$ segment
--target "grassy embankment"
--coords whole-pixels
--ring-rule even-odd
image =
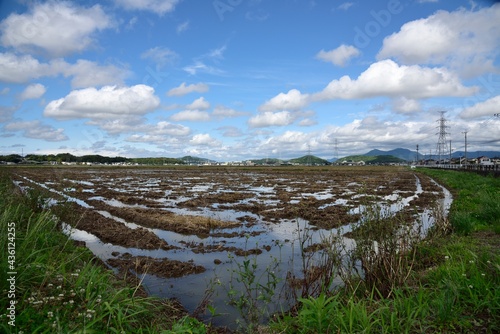
[[[40,193],[32,191],[24,196],[14,187],[5,170],[0,170],[0,291],[0,333],[161,333],[172,326],[172,322],[183,318],[183,313],[179,307],[169,302],[147,297],[137,284],[119,280],[93,256],[87,248],[78,246],[61,233],[58,219],[47,210],[41,208]]]

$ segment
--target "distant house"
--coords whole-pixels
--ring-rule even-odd
[[[494,164],[492,160],[488,157],[486,156],[482,156],[477,159],[479,165],[492,165]]]

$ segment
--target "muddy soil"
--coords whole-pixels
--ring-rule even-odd
[[[118,258],[114,258],[107,260],[107,263],[113,267],[118,269],[122,274],[129,273],[134,275],[139,274],[152,274],[161,277],[167,278],[180,277],[192,274],[196,274],[204,272],[205,268],[192,263],[166,259],[167,258],[159,259],[150,257],[138,256],[133,256],[130,254],[126,253]]]
[[[278,224],[285,220],[303,219],[316,228],[327,230],[352,223],[359,219],[359,214],[351,210],[356,207],[379,203],[391,204],[402,198],[415,194],[418,181],[423,192],[415,197],[404,211],[411,215],[434,205],[442,196],[442,190],[426,176],[418,174],[405,168],[388,167],[298,168],[253,168],[248,169],[232,168],[133,168],[93,167],[16,168],[15,177],[21,186],[41,189],[61,204],[54,207],[54,212],[65,222],[76,228],[93,234],[103,242],[128,248],[169,251],[183,247],[197,254],[220,252],[242,256],[267,252],[272,245],[262,245],[258,248],[246,249],[230,246],[224,243],[196,242],[171,245],[154,231],[168,231],[203,239],[225,237],[228,241],[262,233],[258,226]],[[111,266],[140,273],[145,272],[164,277],[176,277],[198,273],[205,269],[192,263],[170,260],[166,258],[156,259],[139,256],[122,256],[107,260]]]

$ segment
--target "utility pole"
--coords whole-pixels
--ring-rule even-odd
[[[449,149],[450,149],[449,156],[449,164],[451,168],[452,156],[452,140],[450,140],[450,144]]]
[[[307,160],[308,162],[308,166],[312,165],[311,164],[311,153],[310,144],[306,145],[308,146],[308,156]]]
[[[419,165],[419,146],[417,143],[416,147],[417,155],[416,160],[416,164]]]
[[[462,132],[465,136],[465,155],[464,157],[465,161],[465,165],[467,165],[467,135],[468,131],[464,131]]]
[[[338,141],[339,140],[335,139],[335,144],[334,151],[335,149],[334,153],[334,157],[337,163],[338,157]]]

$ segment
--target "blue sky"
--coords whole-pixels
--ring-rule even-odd
[[[446,111],[447,140],[451,140],[453,150],[464,150],[464,131],[468,138],[468,150],[500,150],[500,91],[500,5],[492,1],[392,0],[387,1],[217,0],[213,1],[158,0],[58,1],[2,0],[0,7],[0,154],[43,154],[69,152],[76,155],[95,154],[132,157],[177,157],[192,155],[223,161],[235,161],[262,157],[293,158],[310,153],[325,158],[365,153],[374,148],[385,150],[401,147],[428,153],[436,151],[439,111]]]

